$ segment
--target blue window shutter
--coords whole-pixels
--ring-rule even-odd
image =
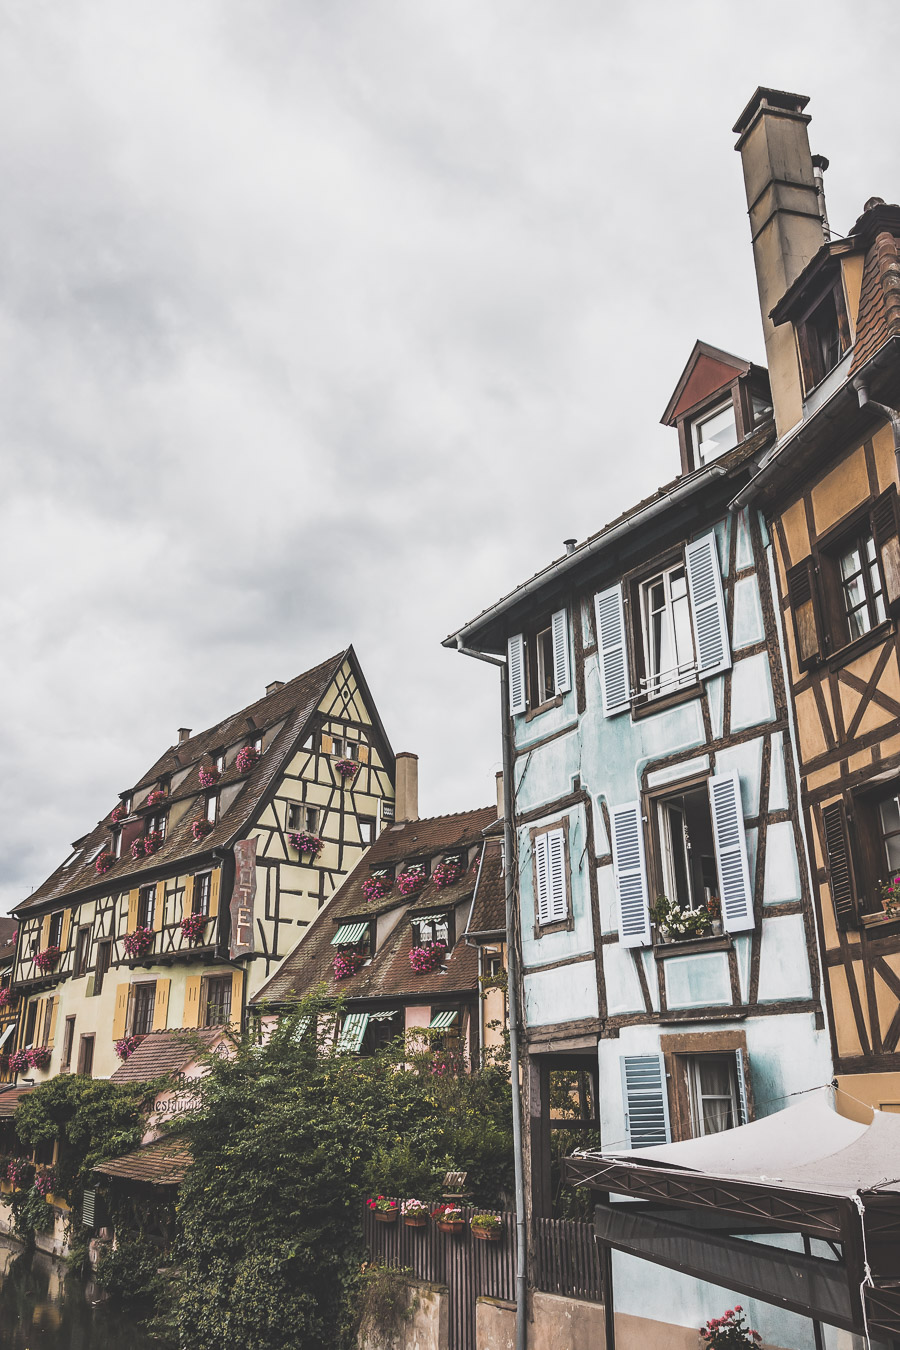
[[[551,622],[553,653],[555,692],[559,694],[568,692],[571,687],[571,678],[568,634],[567,611],[563,609],[553,614]]]
[[[524,713],[527,707],[525,673],[525,647],[523,634],[515,634],[508,639],[508,669],[510,712],[514,716]]]
[[[620,1061],[621,1065],[626,1124],[630,1148],[638,1148],[663,1145],[670,1142],[670,1130],[664,1059],[661,1054],[644,1055],[622,1055]]]
[[[696,653],[698,676],[704,680],[731,667],[731,658],[716,537],[713,531],[688,544],[684,550]]]
[[[753,895],[749,874],[739,778],[737,774],[724,774],[711,777],[708,782],[724,930],[731,932],[751,930],[754,926]]]
[[[612,716],[626,710],[630,704],[630,694],[626,631],[622,590],[619,584],[595,595],[595,604],[599,665],[604,716]]]
[[[565,862],[565,837],[563,829],[556,829],[549,832],[546,837],[548,842],[550,922],[564,921],[568,915],[568,903]]]
[[[619,906],[619,943],[629,947],[649,945],[651,940],[648,891],[647,887],[641,806],[637,801],[612,810],[613,859]]]
[[[550,923],[551,907],[550,876],[549,841],[548,834],[544,833],[536,836],[534,840],[534,853],[536,894],[535,898],[538,924]]]

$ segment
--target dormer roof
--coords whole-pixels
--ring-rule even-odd
[[[697,340],[661,420],[662,425],[675,426],[680,417],[721,389],[728,388],[737,378],[748,375],[754,368],[752,363],[702,341]]]

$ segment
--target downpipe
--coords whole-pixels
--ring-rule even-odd
[[[507,662],[503,659],[466,648],[459,636],[456,647],[459,653],[499,667],[501,678],[502,751],[504,808],[505,910],[507,955],[508,1012],[510,1047],[510,1067],[512,1098],[514,1166],[515,1214],[517,1244],[516,1261],[516,1350],[526,1350],[527,1336],[527,1242],[518,1025],[518,956],[515,938],[515,917],[517,861],[514,825],[515,795],[513,787],[514,759],[511,726]]]
[[[898,481],[900,481],[900,411],[890,406],[870,399],[866,382],[862,378],[853,382],[857,394],[860,410],[868,407],[882,414],[891,424],[893,435],[895,459],[897,467]]]

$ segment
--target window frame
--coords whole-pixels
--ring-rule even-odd
[[[48,947],[60,946],[61,942],[63,925],[64,913],[63,909],[52,913],[50,917],[50,922],[48,932]]]
[[[711,838],[713,842],[713,861],[715,866],[715,824],[712,818],[712,808],[709,798],[709,781],[714,775],[706,771],[681,780],[667,783],[642,794],[642,803],[649,828],[649,846],[646,861],[651,910],[656,898],[662,894],[668,894],[660,809],[669,799],[701,791],[709,813]]]
[[[718,1056],[729,1054],[733,1056],[735,1064],[735,1085],[738,1110],[737,1122],[740,1124],[741,1094],[746,1105],[747,1121],[752,1122],[756,1117],[752,1078],[752,1063],[748,1053],[746,1032],[742,1030],[661,1034],[660,1049],[665,1063],[669,1116],[672,1143],[699,1137],[710,1137],[695,1134],[688,1077],[691,1071],[690,1062],[703,1055]]]
[[[794,321],[794,330],[802,377],[804,397],[808,397],[839,365],[852,346],[842,277],[840,267],[832,280],[816,290],[814,297]],[[833,301],[840,349],[836,361],[825,370],[819,343],[812,339],[815,332],[815,316],[829,300]]]
[[[138,901],[136,915],[136,926],[145,927],[153,931],[156,908],[156,883],[150,883],[140,887],[138,893]]]
[[[411,923],[413,931],[413,945],[422,946],[426,942],[442,940],[436,936],[435,931],[437,920],[442,919],[447,930],[446,947],[446,953],[449,957],[455,945],[455,909],[451,906],[446,909],[419,913],[411,915]],[[431,927],[431,936],[423,936],[423,925]]]
[[[74,1040],[76,1021],[76,1015],[70,1015],[65,1018],[60,1070],[67,1070],[71,1068],[72,1053],[74,1048]]]
[[[203,1029],[230,1025],[232,1018],[233,982],[231,973],[216,973],[204,977],[202,1017]],[[220,1001],[210,1001],[210,991],[212,987],[227,989],[227,996]],[[221,1007],[226,1012],[222,1020],[210,1021],[210,1010],[214,1007]]]
[[[645,645],[643,590],[656,577],[671,570],[679,565],[684,567],[687,585],[687,563],[684,544],[668,551],[622,578],[622,593],[624,605],[624,617],[631,686],[636,692],[631,697],[630,712],[634,721],[697,697],[702,687],[694,631],[694,623],[689,584],[687,588],[688,613],[691,627],[691,641],[694,654],[694,673],[692,679],[669,690],[651,697],[647,691],[648,667]]]
[[[211,886],[212,870],[194,874],[194,884],[192,896],[192,906],[191,913],[198,913],[208,918],[211,894]]]
[[[79,1050],[77,1068],[76,1072],[80,1076],[93,1077],[93,1065],[95,1045],[95,1033],[82,1033],[79,1040]]]
[[[73,976],[78,977],[87,975],[90,964],[92,925],[88,924],[79,924],[77,928],[73,969]]]
[[[156,980],[134,982],[129,988],[129,1001],[127,1018],[128,1034],[132,1036],[146,1035],[152,1032],[156,1001]],[[138,1027],[138,1005],[140,1001],[141,1025]],[[144,1020],[149,1024],[143,1027]],[[150,992],[145,995],[145,990]]]
[[[113,939],[98,939],[95,946],[94,996],[100,995],[105,977],[112,965]]]

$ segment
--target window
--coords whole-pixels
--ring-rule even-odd
[[[301,831],[302,809],[300,803],[288,803],[287,814],[287,830],[294,832]]]
[[[224,751],[216,753],[214,761],[216,770],[221,774],[225,771],[226,765],[226,757]]]
[[[33,1000],[29,1003],[26,1014],[25,1029],[23,1045],[26,1048],[33,1046],[35,1042],[35,1033],[37,1014],[37,1001]]]
[[[93,992],[95,996],[101,993],[105,973],[110,969],[112,945],[111,940],[105,940],[97,943],[96,950],[96,966]]]
[[[260,733],[251,743],[252,747],[258,754],[262,754],[263,744],[263,737]]]
[[[132,986],[132,1002],[131,1035],[146,1035],[152,1030],[155,1002],[156,986],[155,982],[137,983]]]
[[[211,887],[211,873],[205,872],[195,876],[192,906],[192,913],[208,916],[209,912]]]
[[[555,697],[556,692],[554,676],[553,645],[552,631],[549,626],[536,634],[534,641],[535,658],[532,664],[533,680],[531,693],[533,706],[537,706]]]
[[[149,817],[146,828],[148,833],[158,832],[162,839],[165,839],[166,833],[166,825],[167,817],[165,813],[160,813]]]
[[[47,999],[44,1008],[43,1026],[39,1031],[39,1044],[45,1046],[49,1044],[51,1027],[53,1019],[54,1003],[54,999]]]
[[[366,817],[359,817],[359,826],[361,841],[364,845],[370,845],[374,842],[375,836],[375,819]]]
[[[305,807],[305,827],[307,832],[314,833],[317,831],[319,823],[319,813],[318,809],[310,807]]]
[[[532,865],[536,915],[536,924],[541,927],[558,924],[566,924],[569,920],[569,870],[566,831],[564,825],[532,831]]]
[[[93,1034],[81,1035],[80,1042],[77,1073],[83,1076],[92,1077],[92,1073],[94,1050],[94,1042],[95,1038]]]
[[[887,618],[881,577],[874,538],[867,527],[839,545],[838,558],[843,609],[847,624],[847,636],[850,641],[867,633]]]
[[[648,698],[655,698],[696,680],[696,664],[685,565],[680,562],[642,583],[640,587],[640,601],[645,671],[641,683]]]
[[[449,950],[452,946],[452,916],[444,913],[418,916],[412,920],[413,932],[413,941],[414,945],[420,946],[428,942],[442,942]]]
[[[74,1041],[75,1026],[76,1018],[73,1016],[68,1016],[65,1020],[61,1065],[61,1068],[66,1069],[70,1068]]]
[[[698,467],[715,459],[738,445],[738,433],[733,399],[729,396],[728,400],[693,422],[691,427],[695,454],[695,463]]]
[[[804,386],[807,394],[834,369],[849,346],[849,330],[841,283],[839,278],[830,289],[814,303],[797,327]]]
[[[368,1022],[364,1032],[361,1048],[362,1054],[374,1054],[403,1036],[405,1029],[403,1012],[399,1009],[374,1012],[368,1015]]]
[[[559,610],[550,617],[549,623],[539,623],[529,635],[517,634],[508,638],[508,660],[510,699],[510,710],[513,715],[525,713],[529,707],[534,711],[571,690],[571,672],[567,610]]]
[[[206,802],[206,818],[210,823],[215,824],[218,818],[219,797],[219,793],[212,793],[208,795]]]
[[[131,794],[127,794],[121,798],[122,804],[124,806],[126,815],[130,815],[132,808],[132,798]]]
[[[156,885],[150,885],[140,888],[138,900],[137,915],[137,925],[152,929],[154,921],[156,894]]]
[[[738,1086],[736,1056],[732,1054],[702,1054],[686,1056],[692,1134],[694,1138],[721,1132],[746,1122],[746,1112],[742,1112]]]
[[[83,925],[78,928],[76,940],[75,963],[74,975],[79,976],[86,974],[89,962],[91,930],[90,926]]]
[[[661,872],[666,898],[687,910],[705,909],[711,897],[718,894],[713,832],[709,795],[704,784],[693,789],[667,797],[657,802],[657,818],[660,846]]]
[[[49,929],[48,946],[59,946],[62,932],[63,915],[62,911],[52,914]]]
[[[232,988],[232,977],[228,975],[209,977],[207,981],[206,1007],[204,1025],[210,1027],[228,1024],[231,1016]]]
[[[287,827],[289,831],[304,831],[314,834],[318,828],[319,818],[319,809],[293,802],[288,804],[287,821]]]

